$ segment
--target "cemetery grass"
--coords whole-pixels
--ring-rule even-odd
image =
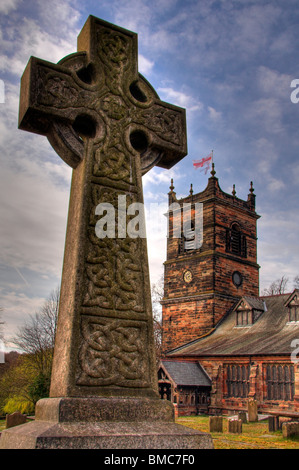
[[[299,449],[299,436],[291,438],[284,438],[282,435],[282,431],[269,432],[268,427],[268,420],[260,421],[257,423],[248,423],[242,425],[242,434],[233,434],[227,432],[227,418],[225,417],[223,421],[223,433],[215,432],[210,433],[212,437],[215,450],[216,449]],[[176,423],[204,432],[209,432],[209,416],[187,416],[176,418]]]

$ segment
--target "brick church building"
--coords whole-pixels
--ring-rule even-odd
[[[258,409],[260,413],[282,412],[286,415],[299,413],[299,366],[296,362],[296,349],[299,345],[299,291],[276,296],[260,297],[259,292],[259,266],[257,262],[257,221],[260,217],[255,210],[255,194],[251,183],[247,200],[238,199],[234,188],[231,195],[221,190],[213,165],[206,190],[194,195],[191,187],[188,197],[177,200],[172,181],[169,194],[167,258],[164,264],[164,296],[162,300],[162,341],[163,355],[158,374],[160,397],[174,402],[178,414],[195,414],[205,412],[212,414],[224,414],[247,409],[248,399],[255,399],[258,403]],[[203,215],[201,226],[195,217],[201,210]],[[184,216],[183,208],[189,208],[189,219]],[[182,234],[177,234],[178,227],[182,228]]]

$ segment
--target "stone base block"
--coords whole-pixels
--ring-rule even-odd
[[[212,449],[213,445],[210,435],[206,433],[201,433],[183,426],[172,423],[151,423],[147,422],[131,423],[120,422],[116,423],[55,423],[40,421],[36,421],[3,431],[0,441],[0,449],[106,449]]]
[[[36,448],[45,449],[213,449],[213,443],[210,434],[200,432],[175,423],[172,403],[157,399],[137,398],[133,399],[105,398],[72,398],[53,398],[40,400],[36,407],[36,421],[14,427],[3,431],[0,439],[0,449],[32,449]]]

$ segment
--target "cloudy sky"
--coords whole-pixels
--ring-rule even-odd
[[[56,154],[45,137],[27,133],[17,129],[20,78],[31,55],[56,63],[63,57],[76,51],[76,37],[90,14],[138,33],[139,47],[139,70],[155,88],[161,99],[187,109],[188,155],[170,171],[154,169],[143,178],[145,199],[148,209],[153,203],[166,203],[171,177],[178,197],[187,196],[191,182],[195,193],[206,188],[208,175],[193,168],[192,160],[204,157],[213,149],[217,175],[222,189],[230,193],[235,183],[238,198],[247,199],[251,179],[257,196],[257,212],[262,216],[258,223],[258,256],[261,290],[283,274],[289,278],[289,291],[293,285],[293,279],[299,272],[298,234],[299,230],[299,158],[299,103],[291,102],[291,82],[299,77],[298,0],[217,0],[46,0],[1,0],[0,5],[0,195],[0,306],[4,308],[5,335],[8,339],[30,314],[34,313],[60,282],[70,186],[71,170]],[[165,235],[162,223],[160,230],[147,226],[151,278],[154,283],[163,272],[162,265],[165,258]]]

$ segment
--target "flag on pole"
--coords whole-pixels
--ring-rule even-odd
[[[213,151],[211,151],[210,154],[203,158],[199,160],[193,160],[193,165],[195,169],[199,168],[203,168],[202,169],[201,171],[205,171],[205,175],[210,168],[210,164],[212,163],[213,159]]]

